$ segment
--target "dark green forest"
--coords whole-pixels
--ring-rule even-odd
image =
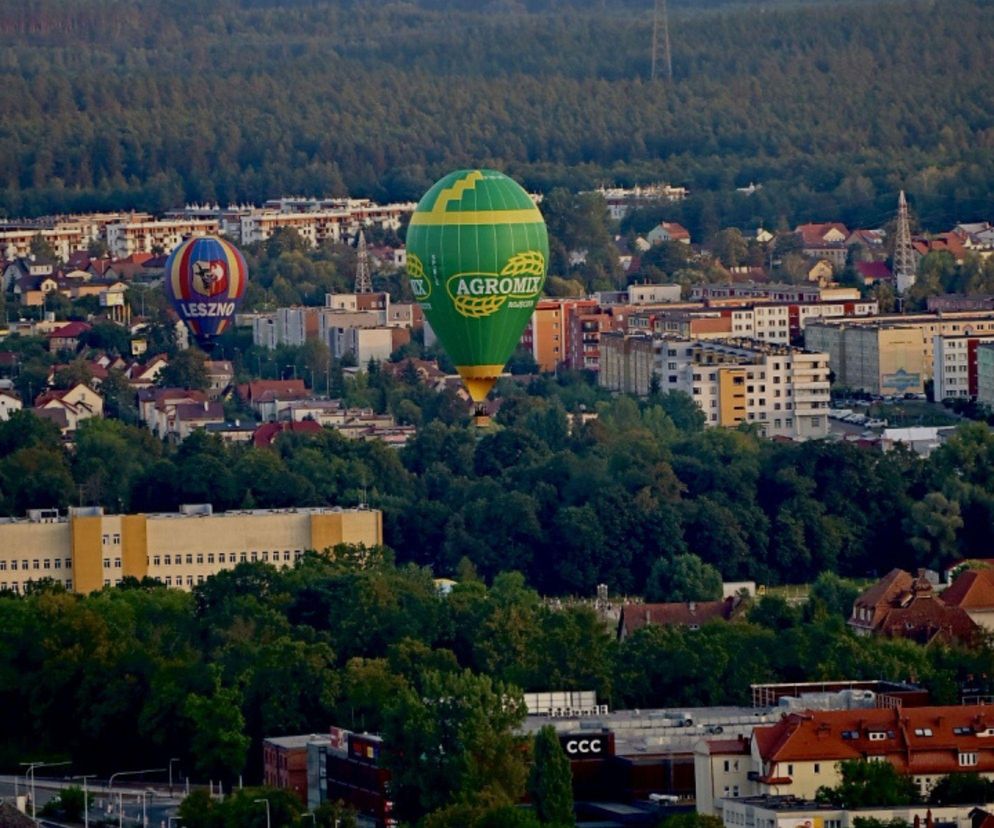
[[[776,227],[808,219],[840,219],[852,225],[879,225],[892,215],[896,189],[906,188],[921,222],[934,229],[986,213],[994,183],[994,91],[986,80],[994,23],[982,0],[777,3],[672,3],[673,81],[649,81],[649,4],[542,0],[480,4],[424,0],[420,3],[295,2],[66,0],[0,2],[0,209],[13,216],[109,207],[161,210],[189,201],[253,202],[283,193],[368,195],[380,199],[411,199],[452,166],[485,164],[503,168],[537,191],[661,180],[689,186],[695,195],[672,213],[701,238],[727,225]],[[764,186],[751,197],[733,192],[752,181]]]

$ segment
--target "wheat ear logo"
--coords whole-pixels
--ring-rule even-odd
[[[544,280],[545,262],[543,254],[537,251],[527,251],[512,256],[499,274],[491,273],[465,273],[453,275],[447,282],[446,287],[456,312],[467,318],[485,318],[495,313],[509,300],[531,300],[539,295]]]
[[[423,264],[418,256],[412,253],[408,253],[406,269],[414,298],[418,301],[424,301],[430,297],[432,290],[431,283],[426,274]]]

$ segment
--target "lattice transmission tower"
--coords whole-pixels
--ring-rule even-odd
[[[357,243],[357,260],[354,291],[357,294],[367,294],[373,292],[369,260],[364,232],[361,228],[360,230]]]
[[[912,245],[910,230],[908,207],[904,191],[900,190],[898,205],[898,212],[893,259],[893,271],[898,294],[902,294],[915,284],[916,277],[916,271],[914,251]]]
[[[672,82],[672,62],[668,19],[667,0],[654,0],[652,35],[651,80],[656,80],[659,69],[664,73],[667,80]]]

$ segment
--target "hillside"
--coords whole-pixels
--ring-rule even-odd
[[[416,197],[437,175],[456,165],[487,164],[504,168],[538,190],[662,179],[689,186],[696,194],[677,214],[698,235],[724,224],[768,225],[835,216],[855,225],[881,223],[892,213],[896,189],[906,187],[924,224],[936,226],[987,213],[994,177],[994,92],[985,75],[994,23],[981,0],[933,2],[769,3],[672,3],[674,83],[648,81],[648,4],[545,0],[491,1],[481,13],[462,0],[372,4],[353,2],[123,2],[116,0],[0,1],[0,211],[13,215],[105,207],[167,208],[187,200],[256,201],[284,192],[365,194],[384,199]],[[733,190],[754,180],[764,186],[748,199]]]

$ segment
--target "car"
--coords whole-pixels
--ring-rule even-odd
[[[652,802],[660,804],[675,804],[679,802],[679,797],[671,794],[650,793],[648,799]]]

